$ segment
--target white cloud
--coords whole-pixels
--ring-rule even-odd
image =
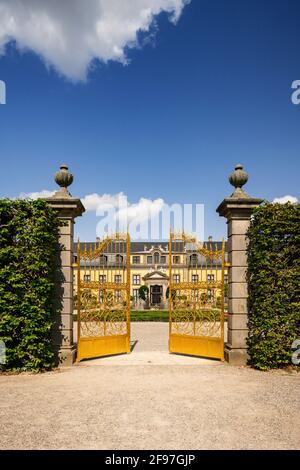
[[[127,196],[122,192],[119,193],[114,195],[106,194],[100,195],[96,193],[91,194],[87,195],[83,198],[82,197],[82,202],[87,211],[104,211],[112,207],[115,208],[119,208],[127,204]]]
[[[97,193],[89,194],[80,199],[81,200],[87,212],[94,212],[99,216],[112,209],[114,210],[114,219],[121,222],[128,221],[128,223],[133,221],[137,223],[143,222],[160,213],[164,205],[164,200],[160,198],[153,200],[142,197],[137,203],[130,203],[126,195],[122,192],[113,195],[107,194],[101,195]],[[20,199],[31,199],[35,200],[39,198],[46,198],[54,195],[55,191],[43,190],[38,192],[22,193],[19,196]]]
[[[126,220],[129,224],[132,220],[133,221],[141,223],[159,214],[162,209],[164,205],[164,201],[161,198],[154,200],[143,198],[141,198],[138,203],[134,204],[130,204],[126,207],[121,207],[116,215],[116,219],[121,222]]]
[[[20,199],[31,199],[35,200],[37,199],[50,197],[54,195],[55,191],[43,190],[39,192],[21,193],[19,196]]]
[[[170,21],[176,23],[180,16],[184,7],[191,0],[50,0],[0,0],[0,53],[5,51],[5,45],[12,40],[16,41],[17,46],[20,50],[29,49],[41,56],[48,66],[54,66],[56,70],[72,80],[85,80],[92,59],[98,59],[105,63],[111,60],[120,62],[124,64],[128,63],[126,52],[126,47],[132,48],[138,46],[137,32],[151,33],[151,26],[155,25],[155,17],[165,11],[169,16]]]
[[[122,222],[127,221],[129,224],[131,221],[142,222],[158,214],[162,210],[164,203],[163,199],[160,198],[153,200],[141,197],[137,203],[130,203],[126,195],[122,192],[113,195],[107,194],[101,195],[94,193],[86,196],[82,198],[82,202],[87,211],[95,211],[98,216],[103,215],[103,213],[114,209],[114,219]]]
[[[296,197],[288,195],[282,197],[276,198],[273,201],[273,203],[285,204],[289,202],[293,204],[294,204],[298,203],[298,199]]]

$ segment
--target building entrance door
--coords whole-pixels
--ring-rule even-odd
[[[151,305],[157,305],[161,303],[162,299],[163,289],[161,285],[153,285],[155,286],[150,286],[150,299]]]

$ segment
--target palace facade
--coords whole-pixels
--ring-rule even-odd
[[[130,279],[133,308],[140,309],[155,307],[162,309],[168,308],[168,288],[170,281],[169,276],[170,272],[169,267],[169,242],[130,242]],[[213,260],[211,265],[207,266],[207,258],[200,254],[194,243],[173,242],[172,249],[172,280],[173,284],[195,283],[195,286],[206,285],[205,294],[209,300],[213,297],[220,294],[217,287],[222,279],[222,260]],[[97,266],[92,262],[80,265],[80,278],[82,282],[111,283],[117,284],[125,282],[127,274],[126,249],[122,251],[104,251],[97,260]],[[202,244],[203,249],[215,251],[222,249],[222,243],[210,240]],[[76,258],[77,244],[75,244],[74,251],[75,255],[74,264],[74,288],[76,294],[77,286],[78,267]],[[146,286],[147,298],[145,303],[140,297],[140,286]],[[81,250],[86,250],[91,243],[80,243]],[[225,284],[229,281],[226,267],[224,277]],[[225,262],[227,257],[227,247],[225,243]]]

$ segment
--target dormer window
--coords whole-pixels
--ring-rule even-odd
[[[190,265],[194,267],[198,266],[197,265],[198,259],[197,254],[192,254],[190,257]]]
[[[159,264],[160,256],[159,252],[155,252],[154,255],[154,264]]]
[[[119,267],[120,266],[123,264],[123,256],[122,256],[118,254],[116,256],[116,263]]]
[[[102,254],[99,258],[100,266],[107,266],[107,256],[103,255]]]

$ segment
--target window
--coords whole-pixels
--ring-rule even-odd
[[[147,264],[152,264],[152,256],[147,256]]]
[[[120,275],[115,275],[114,280],[115,278],[115,283],[121,283],[122,281],[122,276]]]
[[[104,303],[104,300],[105,294],[103,290],[100,290],[99,293],[99,303],[102,304]]]
[[[213,300],[214,296],[213,290],[209,289],[207,291],[207,298],[208,302],[211,302]]]
[[[199,275],[195,274],[193,274],[192,277],[192,281],[193,283],[197,283],[199,280]]]
[[[210,282],[214,282],[215,278],[214,274],[208,274],[207,277],[207,281]]]
[[[133,285],[140,285],[140,275],[133,275]]]
[[[107,256],[103,255],[101,255],[99,259],[100,266],[107,266]]]
[[[175,264],[179,264],[180,262],[180,256],[176,255],[177,256],[173,256],[173,263]]]
[[[117,266],[121,266],[123,263],[123,257],[121,255],[117,254],[115,260],[116,260],[116,264]]]
[[[192,254],[190,257],[190,265],[193,266],[197,266],[198,259],[197,254]]]
[[[180,274],[173,274],[173,279],[174,283],[180,283]]]
[[[139,300],[139,289],[133,289],[133,295],[134,301],[136,304]]]
[[[166,264],[166,256],[161,256],[160,261],[161,264]]]
[[[120,302],[118,303],[122,302],[122,295],[121,291],[115,291],[114,298],[115,298],[115,302]]]
[[[91,280],[91,276],[87,274],[85,274],[84,277],[84,282],[90,282]]]
[[[224,274],[224,283],[227,284],[228,284],[229,279],[228,278],[228,274]]]
[[[158,264],[160,259],[160,255],[157,251],[155,254],[154,252],[154,264]]]
[[[106,281],[106,275],[99,275],[99,282],[101,283],[105,283]]]
[[[192,289],[191,292],[191,297],[192,301],[198,301],[199,296],[199,292],[198,289]]]
[[[133,256],[133,264],[140,264],[140,256]]]

